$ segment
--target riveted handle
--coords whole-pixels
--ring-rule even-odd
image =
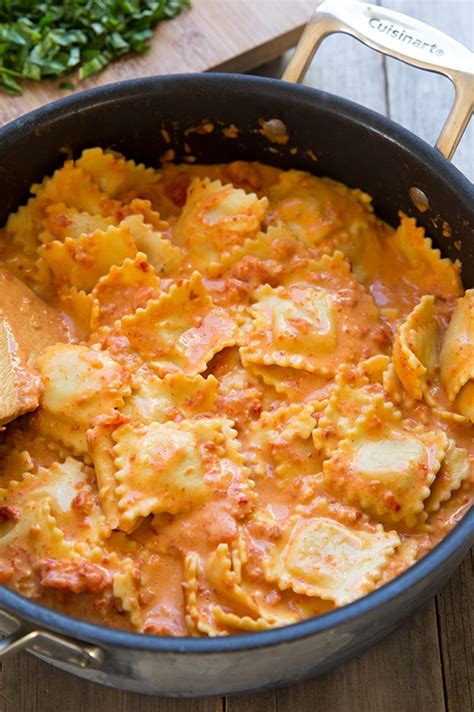
[[[352,36],[366,45],[382,53],[421,69],[442,74],[452,81],[456,90],[455,100],[436,145],[442,154],[449,160],[453,155],[473,113],[474,105],[474,53],[462,44],[440,31],[422,22],[392,10],[355,0],[323,0],[318,6],[306,27],[282,79],[293,82],[300,82],[304,77],[314,55],[323,40],[333,33],[344,33]]]
[[[92,646],[42,630],[31,630],[20,625],[16,630],[0,640],[0,660],[24,650],[44,656],[48,658],[55,659],[83,668],[90,667],[101,667],[104,658],[103,651],[99,648]]]

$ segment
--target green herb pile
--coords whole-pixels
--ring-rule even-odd
[[[190,0],[71,0],[67,2],[24,0],[0,0],[0,90],[13,95],[21,94],[20,79],[38,80],[61,77],[75,70],[79,70],[79,80],[101,70],[113,60],[130,52],[143,53],[148,49],[148,43],[153,34],[153,29],[161,20],[174,17],[185,7],[190,5]],[[65,82],[62,88],[73,88],[72,84]]]

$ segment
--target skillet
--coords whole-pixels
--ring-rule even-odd
[[[474,96],[473,54],[467,48],[431,27],[390,10],[350,0],[326,0],[318,6],[283,77],[284,81],[228,74],[191,74],[138,79],[98,88],[60,100],[27,115],[0,129],[0,224],[27,198],[29,186],[61,165],[66,155],[77,155],[83,148],[98,145],[122,152],[128,157],[154,166],[171,147],[178,162],[188,156],[186,143],[199,164],[253,159],[287,169],[296,168],[328,176],[373,195],[376,214],[395,225],[399,209],[416,218],[446,257],[462,260],[464,287],[474,287],[474,190],[470,183],[449,161],[471,116]],[[268,631],[214,639],[171,638],[130,633],[87,623],[45,608],[0,585],[0,627],[7,635],[0,643],[0,659],[25,649],[61,668],[93,681],[133,691],[172,696],[202,696],[249,692],[285,684],[322,673],[359,654],[397,628],[443,586],[464,557],[474,537],[474,510],[470,510],[456,527],[434,550],[394,581],[345,607],[300,623]],[[447,75],[456,85],[456,100],[436,146],[432,147],[388,119],[351,102],[317,90],[297,86],[321,41],[333,32],[345,32],[377,50],[418,67]],[[270,141],[272,131],[282,131],[282,123],[290,139],[285,145]],[[226,138],[221,128],[233,125],[238,128],[237,138]],[[206,121],[213,124],[214,131],[207,133],[191,130]],[[444,237],[448,223],[452,238]]]

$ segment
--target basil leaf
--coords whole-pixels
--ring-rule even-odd
[[[190,7],[190,0],[69,0],[65,2],[46,0],[35,2],[28,0],[0,0],[0,91],[12,95],[21,94],[21,79],[39,81],[45,78],[62,77],[78,69],[78,80],[84,79],[101,70],[115,59],[131,52],[140,53],[146,52],[155,27],[159,22],[176,16],[186,7]],[[74,85],[66,80],[60,86],[69,89]]]

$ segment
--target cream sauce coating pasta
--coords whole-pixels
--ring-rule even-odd
[[[0,265],[34,291],[60,325],[57,343],[46,342],[32,365],[40,382],[39,407],[9,423],[0,434],[0,582],[34,600],[80,618],[122,629],[173,636],[222,636],[290,624],[345,605],[393,579],[427,553],[458,522],[473,501],[474,357],[473,291],[463,292],[459,264],[443,258],[413,219],[402,215],[395,230],[375,216],[369,195],[326,178],[244,162],[210,166],[165,164],[156,170],[93,147],[33,187],[31,200],[11,215],[0,233]]]

